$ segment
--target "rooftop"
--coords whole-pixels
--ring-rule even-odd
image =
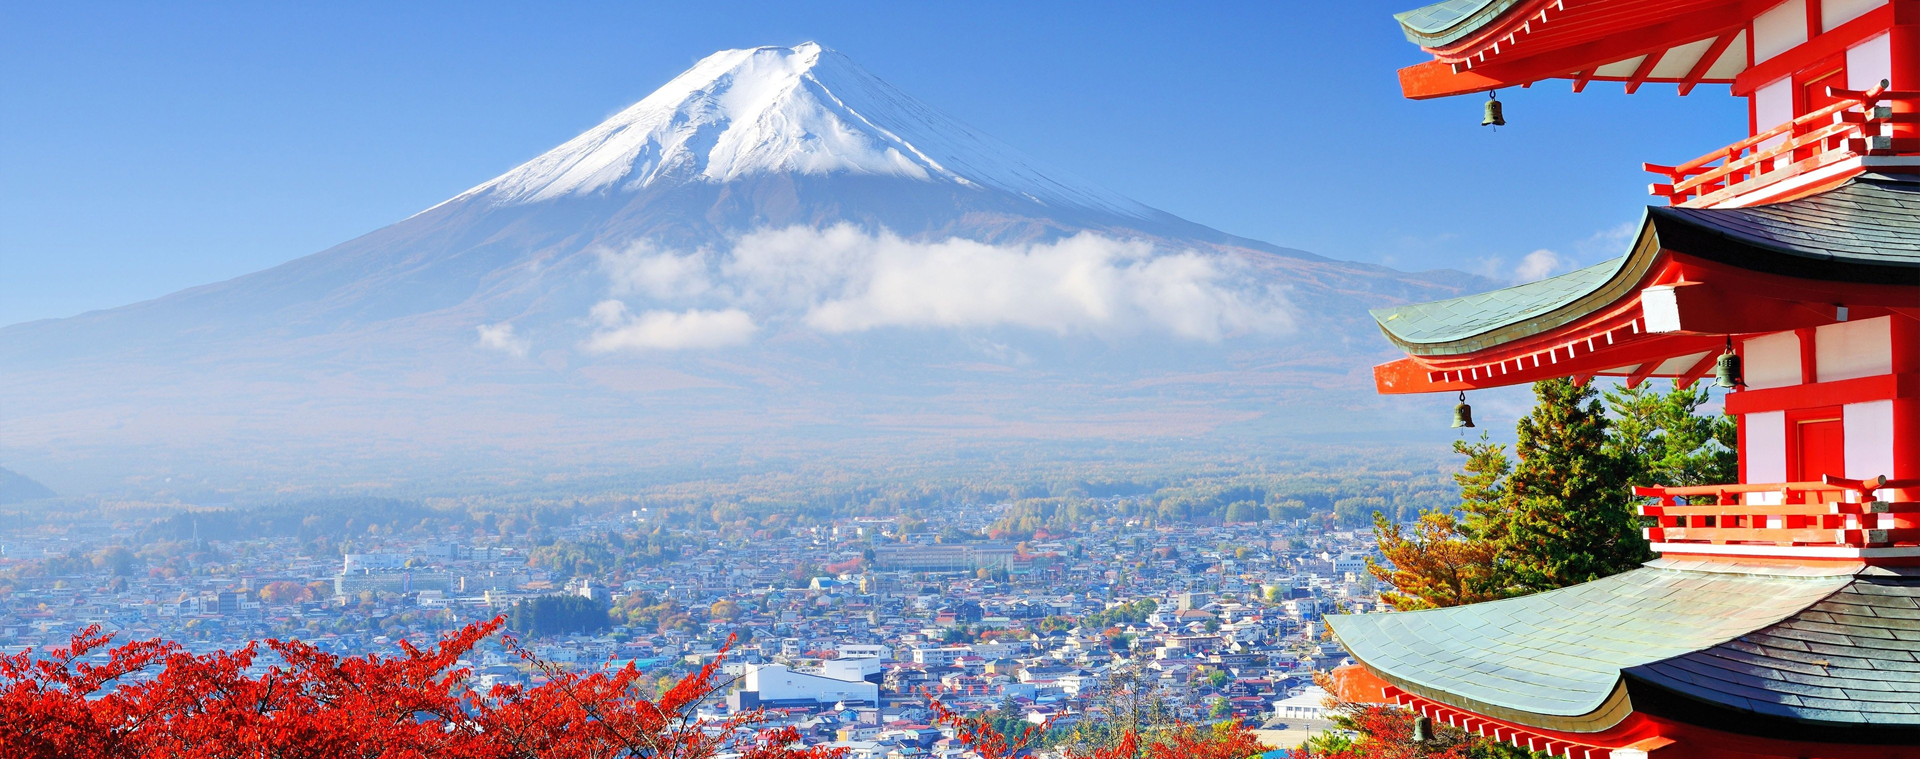
[[[1540,281],[1469,296],[1371,311],[1383,331],[1397,346],[1416,356],[1446,356],[1475,352],[1551,330],[1636,293],[1655,256],[1669,250],[1760,272],[1820,280],[1900,285],[1920,285],[1920,175],[1864,174],[1822,193],[1778,203],[1739,208],[1649,207],[1633,250],[1620,258]]]
[[[1830,739],[1853,743],[1911,743],[1920,739],[1920,710],[1912,706],[1920,692],[1920,572],[1850,564],[1816,567],[1662,559],[1630,572],[1575,586],[1512,599],[1429,611],[1328,617],[1329,625],[1357,659],[1397,688],[1439,703],[1531,727],[1572,732],[1599,732],[1618,724],[1633,711],[1685,718],[1744,733],[1740,715],[1778,717],[1804,741],[1814,732],[1847,733]]]

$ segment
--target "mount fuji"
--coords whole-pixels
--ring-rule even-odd
[[[1396,406],[1371,396],[1367,367],[1387,353],[1365,310],[1485,289],[1489,282],[1451,270],[1414,273],[1332,259],[1234,236],[1152,208],[1046,165],[897,90],[836,52],[811,44],[718,52],[586,133],[436,206],[346,243],[263,271],[114,309],[0,328],[0,461],[68,493],[268,492],[289,487],[413,487],[455,492],[479,483],[547,482],[708,465],[892,455],[1001,455],[1041,447],[1207,440],[1253,444],[1315,434],[1393,434]]]

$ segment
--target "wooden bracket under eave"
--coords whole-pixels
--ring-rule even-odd
[[[1420,100],[1483,92],[1505,87],[1519,86],[1522,82],[1511,82],[1483,75],[1472,70],[1467,70],[1456,73],[1451,65],[1438,61],[1430,61],[1399,69],[1398,74],[1404,97],[1411,99]]]

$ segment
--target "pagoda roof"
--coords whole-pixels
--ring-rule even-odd
[[[1760,82],[1751,81],[1745,29],[1752,18],[1772,4],[1766,0],[1445,0],[1394,15],[1407,39],[1434,56],[1432,60],[1399,70],[1403,93],[1410,98],[1440,97],[1525,85],[1551,78],[1572,79],[1576,93],[1593,81],[1625,82],[1628,94],[1649,82],[1674,83],[1683,96],[1700,84],[1731,84],[1739,95]],[[1870,11],[1845,32],[1857,34],[1878,23],[1884,29],[1885,14]]]
[[[1829,191],[1779,203],[1742,208],[1649,207],[1630,253],[1600,264],[1536,282],[1463,297],[1371,311],[1387,338],[1414,356],[1453,356],[1494,348],[1569,324],[1635,293],[1662,252],[1680,253],[1746,270],[1812,280],[1920,286],[1920,176],[1867,173]]]
[[[1375,309],[1370,312],[1385,334],[1401,348],[1416,355],[1445,355],[1492,347],[1507,341],[1503,337],[1525,337],[1566,323],[1583,314],[1568,308],[1595,294],[1617,289],[1616,297],[1627,293],[1632,281],[1623,287],[1616,282],[1631,256],[1623,256],[1593,266],[1530,283],[1467,296],[1390,308]]]
[[[1665,247],[1736,265],[1752,270],[1810,279],[1920,285],[1920,175],[1865,174],[1829,191],[1783,202],[1739,208],[1650,207],[1648,211]]]
[[[1497,18],[1522,0],[1444,0],[1444,1],[1396,14],[1394,18],[1399,21],[1408,40],[1423,47],[1436,48],[1451,44],[1477,31]]]
[[[1421,698],[1515,724],[1573,733],[1605,732],[1638,712],[1747,735],[1857,743],[1911,743],[1920,735],[1920,573],[1850,565],[1811,567],[1660,559],[1639,569],[1579,585],[1506,600],[1426,611],[1328,617],[1329,626],[1358,661],[1383,680]]]

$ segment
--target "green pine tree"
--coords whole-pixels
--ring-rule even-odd
[[[1636,389],[1617,388],[1604,393],[1613,418],[1609,447],[1617,457],[1640,463],[1633,479],[1633,485],[1683,486],[1730,483],[1737,480],[1737,429],[1733,418],[1725,414],[1701,415],[1698,409],[1711,398],[1704,382],[1685,389],[1675,384],[1664,394],[1644,385]]]
[[[1499,544],[1505,542],[1509,529],[1511,508],[1506,480],[1512,474],[1512,464],[1504,445],[1490,441],[1489,436],[1483,433],[1478,442],[1455,441],[1454,451],[1468,458],[1462,472],[1453,476],[1461,491],[1459,531],[1465,539]]]
[[[1595,389],[1562,378],[1535,383],[1536,405],[1517,425],[1516,453],[1519,459],[1505,485],[1510,509],[1499,540],[1502,558],[1518,585],[1535,591],[1563,587],[1630,570],[1651,557],[1640,535],[1629,487],[1639,468],[1639,459],[1620,455],[1609,442],[1609,423]]]

